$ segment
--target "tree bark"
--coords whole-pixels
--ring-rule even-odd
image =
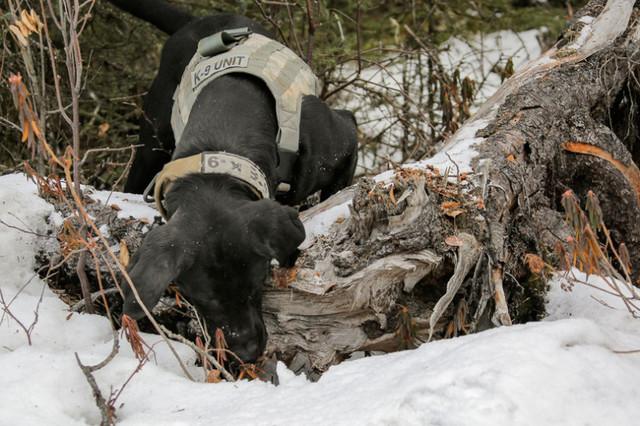
[[[554,249],[571,234],[560,210],[561,194],[570,188],[582,200],[590,189],[600,198],[604,219],[616,243],[625,242],[631,255],[633,280],[640,278],[640,190],[638,121],[640,38],[638,6],[629,0],[592,1],[578,13],[556,45],[512,78],[452,137],[436,157],[360,183],[302,214],[302,221],[309,224],[330,216],[330,209],[348,205],[349,213],[332,225],[327,235],[316,238],[303,253],[295,279],[282,289],[268,284],[263,305],[269,333],[268,350],[289,363],[302,364],[309,370],[320,372],[358,351],[392,351],[435,338],[536,319],[543,315],[544,277],[533,276],[525,264],[525,254],[535,254],[550,264],[558,264]]]

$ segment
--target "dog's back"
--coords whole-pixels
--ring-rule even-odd
[[[169,35],[173,34],[196,17],[187,12],[179,9],[163,1],[157,0],[108,0],[121,9],[142,20],[150,23]]]

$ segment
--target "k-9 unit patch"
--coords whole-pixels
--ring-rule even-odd
[[[197,86],[218,73],[234,68],[247,68],[249,63],[249,56],[245,55],[237,55],[235,56],[220,58],[213,57],[198,64],[191,75],[191,85],[193,90],[195,90]]]

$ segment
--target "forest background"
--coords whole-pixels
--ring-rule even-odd
[[[329,104],[368,111],[380,110],[390,124],[367,131],[367,121],[379,120],[380,114],[361,119],[360,148],[362,161],[359,174],[378,172],[393,166],[389,161],[400,163],[433,155],[437,146],[459,127],[469,115],[475,95],[484,83],[460,74],[460,70],[443,67],[439,58],[444,42],[454,36],[460,38],[507,29],[517,32],[543,28],[541,44],[547,46],[555,42],[571,16],[585,2],[484,0],[468,2],[427,0],[399,1],[366,0],[356,1],[311,1],[303,2],[171,0],[174,5],[198,15],[220,12],[238,12],[261,21],[310,64],[323,83],[323,97]],[[137,126],[144,115],[142,111],[143,98],[155,75],[163,44],[168,37],[154,27],[118,10],[105,1],[82,3],[79,39],[83,67],[79,95],[79,138],[81,155],[88,151],[81,168],[81,182],[98,188],[122,190],[123,175],[137,141]],[[2,174],[22,170],[26,160],[41,174],[49,172],[37,145],[27,143],[9,87],[9,76],[20,74],[33,99],[33,107],[41,122],[41,130],[57,156],[62,154],[72,139],[72,128],[60,113],[60,104],[70,109],[70,79],[59,78],[59,96],[56,92],[44,31],[31,37],[25,46],[9,28],[21,11],[42,10],[38,0],[8,0],[7,5],[0,8],[3,19],[2,55],[0,63],[0,170]],[[51,46],[55,51],[58,74],[63,74],[65,59],[63,37],[49,21]],[[368,80],[370,75],[381,72],[395,75],[400,66],[402,78],[392,91]],[[492,71],[506,78],[513,72],[510,57],[502,56]]]

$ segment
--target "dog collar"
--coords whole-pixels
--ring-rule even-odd
[[[265,175],[257,165],[245,157],[225,152],[203,152],[192,156],[178,159],[167,163],[145,190],[144,195],[145,200],[150,201],[148,195],[154,185],[154,199],[159,210],[164,219],[168,221],[167,213],[162,201],[174,181],[191,173],[218,173],[232,176],[247,184],[259,198],[270,198],[269,186]]]

